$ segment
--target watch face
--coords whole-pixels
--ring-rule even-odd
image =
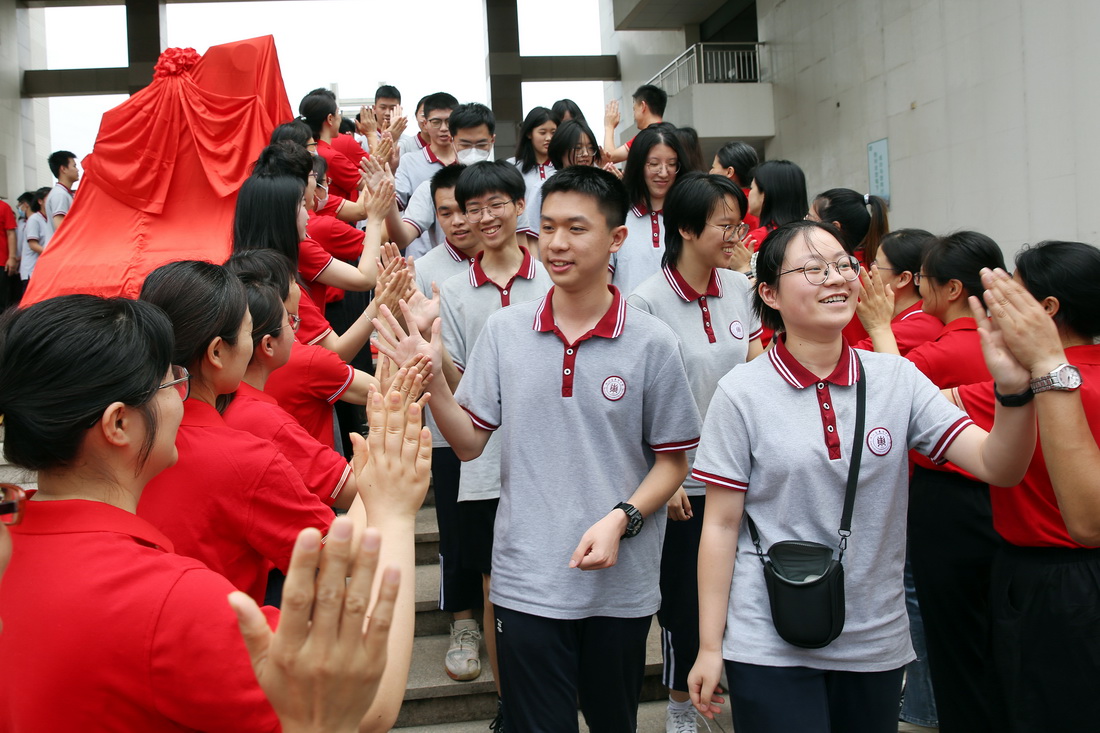
[[[1078,369],[1070,365],[1065,365],[1056,372],[1058,380],[1064,388],[1072,390],[1079,388],[1082,383],[1082,379]]]

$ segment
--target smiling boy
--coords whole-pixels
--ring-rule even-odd
[[[468,460],[482,453],[492,433],[500,430],[501,488],[494,536],[491,599],[496,611],[496,635],[508,729],[552,732],[577,730],[577,701],[592,730],[634,732],[650,621],[660,602],[658,582],[665,504],[688,473],[685,452],[698,443],[699,420],[675,334],[661,321],[628,305],[617,289],[607,284],[607,263],[626,237],[627,194],[611,173],[590,167],[573,167],[558,173],[544,185],[540,239],[541,258],[555,285],[544,298],[502,309],[489,318],[468,360],[456,398],[438,374],[433,382],[432,409],[438,424],[459,457]],[[398,348],[423,347],[418,335],[397,334]],[[432,342],[433,364],[442,360],[437,336]],[[396,333],[393,320],[382,329]]]

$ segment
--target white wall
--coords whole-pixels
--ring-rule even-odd
[[[1022,243],[1055,237],[1100,243],[1100,209],[1095,182],[1100,163],[1100,47],[1094,34],[1100,26],[1100,3],[1093,0],[758,0],[759,39],[767,43],[767,79],[773,83],[778,135],[765,146],[768,159],[792,159],[806,171],[810,196],[835,185],[864,191],[868,188],[867,144],[886,136],[889,140],[893,227],[919,226],[937,232],[969,227],[990,234],[1011,256]]]
[[[45,68],[45,32],[43,11],[39,9],[17,9],[14,3],[0,3],[0,193],[14,208],[15,200],[23,191],[52,183],[46,160],[49,144],[49,127],[48,106],[46,100],[20,100],[21,69],[28,67]]]

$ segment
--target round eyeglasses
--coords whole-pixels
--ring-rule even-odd
[[[190,381],[191,376],[185,367],[177,365],[171,365],[171,379],[157,387],[158,390],[167,388],[174,387],[179,394],[182,400],[186,400],[189,396],[190,388]]]
[[[743,222],[737,225],[718,225],[707,222],[707,225],[723,231],[723,242],[740,241],[748,233],[749,229],[748,225]]]
[[[813,285],[822,285],[829,279],[830,268],[835,268],[837,273],[846,281],[852,282],[859,276],[860,264],[855,257],[849,255],[839,258],[836,262],[830,263],[818,258],[813,258],[807,261],[805,265],[780,272],[780,276],[794,272],[802,272],[809,283]]]

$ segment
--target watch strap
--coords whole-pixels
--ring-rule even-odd
[[[1023,406],[1031,402],[1034,398],[1034,393],[1031,387],[1020,393],[1005,395],[1001,394],[997,389],[996,384],[994,384],[994,394],[998,402],[1005,407],[1018,407]]]

